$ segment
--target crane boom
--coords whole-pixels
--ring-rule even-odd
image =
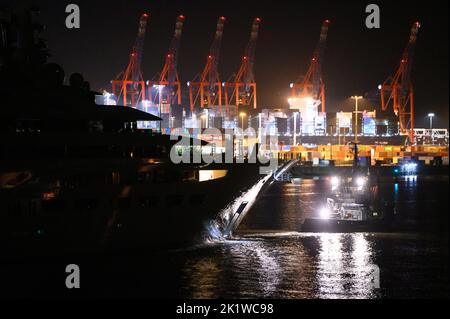
[[[406,61],[406,65],[405,70],[402,75],[402,83],[410,83],[411,81],[411,72],[414,54],[414,49],[416,44],[418,31],[420,27],[420,23],[416,21],[413,25],[410,32],[410,37],[407,45],[402,56],[402,60]]]
[[[143,55],[143,48],[149,13],[143,13],[140,18],[139,23],[138,32],[129,58],[129,62],[125,70],[118,75],[115,80],[111,81],[113,94],[117,96],[119,104],[136,107],[139,102],[143,99],[145,99],[145,85],[141,68],[141,63]]]
[[[249,83],[254,82],[254,75],[253,71],[256,45],[258,34],[260,18],[255,18],[252,25],[250,39],[247,45],[245,53],[244,58],[246,57],[246,63],[241,64],[241,70],[237,74],[242,74],[243,78],[243,82],[246,83],[246,91],[249,92]],[[238,79],[241,80],[241,78],[239,75]]]
[[[294,83],[291,83],[291,98],[295,99],[300,98],[311,98],[317,103],[321,105],[321,111],[325,113],[325,86],[322,77],[322,66],[325,51],[328,32],[330,22],[328,19],[323,21],[320,34],[319,40],[310,62],[310,64],[305,76]]]
[[[196,76],[192,81],[188,82],[190,103],[191,110],[200,102],[200,107],[202,108],[206,105],[210,106],[213,105],[222,105],[222,88],[219,75],[218,68],[220,49],[223,33],[224,25],[226,18],[222,16],[218,20],[215,35],[207,57],[205,66],[201,74]]]
[[[133,65],[132,73],[131,79],[136,82],[144,79],[141,70],[141,64],[143,56],[143,48],[145,37],[148,15],[147,13],[143,13],[141,17],[139,23],[138,33],[132,51],[135,55],[136,62]]]
[[[166,58],[165,67],[164,65],[163,71],[160,76],[160,81],[164,81],[166,78],[170,82],[174,82],[175,78],[178,76],[177,73],[178,51],[179,49],[184,19],[184,15],[179,15],[176,22],[174,34]]]
[[[316,49],[314,53],[313,59],[315,66],[314,70],[312,71],[313,75],[313,93],[315,96],[319,96],[322,83],[322,65],[324,57],[325,50],[328,31],[329,26],[330,22],[329,20],[325,20],[322,25],[321,30],[319,41]]]
[[[174,34],[170,44],[168,52],[165,58],[165,63],[161,72],[157,80],[150,83],[149,93],[152,101],[155,102],[157,98],[160,103],[172,104],[176,101],[180,106],[181,102],[181,84],[177,70],[178,54],[182,32],[183,24],[185,19],[184,15],[179,15],[176,21]],[[152,88],[157,87],[158,94],[152,94]]]
[[[211,68],[209,75],[209,79],[210,91],[214,90],[214,83],[219,80],[218,66],[220,54],[220,48],[222,40],[223,34],[223,30],[225,21],[225,17],[221,16],[218,20],[214,39],[212,44],[210,50],[208,57],[208,61],[212,59]],[[206,67],[203,73],[202,81],[206,79]]]
[[[239,70],[232,80],[225,83],[225,100],[226,104],[232,104],[237,106],[242,105],[249,105],[253,104],[253,108],[256,108],[257,104],[256,91],[256,84],[254,74],[254,66],[256,43],[261,19],[258,17],[253,20],[253,22],[251,30],[250,39],[246,47]],[[231,95],[229,95],[228,90],[231,90]]]
[[[385,111],[392,106],[395,115],[399,116],[400,134],[408,136],[410,143],[414,143],[414,93],[411,78],[412,63],[418,32],[420,26],[420,22],[416,22],[412,25],[408,42],[403,52],[399,67],[394,75],[387,78],[385,82],[381,86],[381,90],[380,94],[382,110]]]

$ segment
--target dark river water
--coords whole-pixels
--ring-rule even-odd
[[[449,201],[448,194],[448,178],[419,178],[412,180],[381,182],[379,186],[379,196],[395,203],[396,213],[395,220],[399,227],[398,231],[387,233],[357,233],[337,234],[299,233],[299,228],[303,219],[313,214],[324,197],[324,180],[303,180],[299,186],[288,183],[275,183],[258,201],[241,224],[235,239],[202,244],[188,248],[156,251],[146,251],[134,254],[108,256],[97,259],[78,262],[82,271],[82,289],[71,293],[83,297],[219,298],[428,298],[449,296],[448,216]],[[62,261],[45,259],[26,263],[14,263],[9,266],[24,275],[9,285],[8,294],[14,296],[67,296],[63,286],[65,275],[60,268],[61,264],[75,261],[69,260]]]

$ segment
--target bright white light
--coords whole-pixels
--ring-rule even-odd
[[[382,89],[382,85],[380,85],[382,84],[378,85],[378,90],[381,90]]]
[[[165,88],[165,85],[159,85],[157,84],[152,86],[155,88],[160,92]]]
[[[417,171],[417,163],[406,163],[402,165],[402,171],[408,175],[412,175],[416,173]]]
[[[312,105],[314,103],[314,99],[311,97],[305,97],[304,99],[306,103],[307,104]]]
[[[331,213],[330,209],[326,207],[322,207],[319,212],[320,218],[322,219],[326,219],[330,218],[331,214]]]
[[[190,85],[190,81],[188,81],[187,84],[188,88]]]
[[[293,88],[294,84],[292,83],[290,83],[290,88]]]
[[[142,102],[142,106],[145,107],[150,107],[151,105],[151,101],[147,100],[143,100]]]
[[[356,181],[356,185],[361,188],[362,187],[363,187],[365,183],[365,179],[362,177],[357,177]]]
[[[433,117],[436,115],[434,113],[430,113],[429,112],[428,117]]]
[[[333,188],[336,188],[339,184],[340,181],[338,177],[336,176],[335,176],[331,178],[331,184]]]

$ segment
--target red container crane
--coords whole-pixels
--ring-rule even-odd
[[[176,20],[175,31],[167,54],[165,58],[165,63],[161,72],[156,78],[156,80],[149,81],[149,95],[151,100],[156,104],[181,104],[181,84],[177,70],[178,54],[181,39],[183,24],[185,19],[185,15],[179,15]]]
[[[315,100],[320,101],[321,107],[321,112],[325,112],[325,85],[322,76],[322,65],[324,57],[327,37],[330,22],[328,19],[323,21],[321,29],[319,41],[315,50],[306,74],[297,81],[291,84],[291,98],[299,98],[310,97]]]
[[[252,106],[255,110],[257,106],[256,84],[254,74],[254,66],[256,43],[261,18],[256,17],[254,20],[252,25],[250,39],[248,43],[238,72],[234,75],[224,85],[225,105],[234,105],[238,106],[242,105],[247,106]]]
[[[201,74],[198,74],[192,81],[188,82],[190,105],[190,109],[193,110],[197,106],[204,108],[205,106],[222,105],[222,86],[219,75],[218,69],[220,49],[223,34],[223,30],[225,21],[225,17],[221,16],[218,20],[214,39],[207,57],[205,66]]]
[[[138,33],[130,55],[129,62],[125,70],[120,73],[116,78],[117,79],[111,81],[113,94],[117,96],[117,100],[120,105],[136,107],[141,100],[145,99],[145,83],[143,79],[143,75],[141,69],[141,63],[143,55],[143,46],[145,38],[147,23],[149,17],[149,13],[143,13],[140,18],[139,23]]]
[[[392,107],[393,111],[399,118],[400,134],[408,135],[409,141],[412,145],[414,142],[414,95],[413,86],[411,80],[411,72],[415,45],[420,24],[419,22],[415,22],[412,26],[408,43],[404,51],[398,68],[395,74],[389,77],[381,86],[381,102],[382,110],[384,111]]]

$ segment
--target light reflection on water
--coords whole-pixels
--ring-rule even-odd
[[[185,277],[189,281],[190,297],[195,298],[216,298],[222,295],[226,289],[227,285],[233,286],[232,290],[239,291],[241,297],[251,297],[257,295],[261,297],[271,297],[277,289],[281,274],[281,269],[278,261],[272,251],[268,250],[264,241],[254,240],[236,240],[234,241],[228,241],[216,246],[211,246],[205,249],[211,251],[220,252],[220,257],[213,260],[209,257],[194,258],[187,263],[185,269]]]
[[[216,261],[210,258],[206,258],[195,261],[194,263],[189,263],[185,266],[191,271],[189,272],[190,278],[189,278],[191,287],[193,288],[191,298],[197,298],[208,299],[216,297],[215,288],[220,284],[219,280],[220,276],[220,270],[219,266]]]
[[[379,195],[397,203],[397,218],[408,230],[402,233],[356,233],[338,234],[298,233],[299,227],[303,219],[314,213],[314,204],[323,197],[323,185],[320,181],[306,180],[300,185],[278,184],[258,201],[243,224],[240,235],[234,240],[200,247],[187,257],[183,269],[182,297],[195,298],[366,298],[397,297],[406,298],[415,297],[448,296],[448,238],[448,232],[440,235],[418,227],[441,224],[442,215],[430,212],[446,211],[449,203],[440,200],[448,190],[448,184],[425,184],[420,180],[394,182],[381,185]]]
[[[112,297],[195,298],[449,298],[448,203],[448,178],[441,181],[418,178],[412,181],[401,180],[383,183],[379,189],[379,195],[396,203],[395,222],[403,227],[402,232],[384,233],[322,234],[298,232],[302,220],[314,213],[314,204],[323,196],[323,186],[320,181],[305,181],[304,185],[275,184],[270,191],[259,199],[242,225],[240,235],[235,239],[176,249],[145,250],[115,255],[99,256],[91,261],[91,256],[83,262],[85,289],[80,290],[88,296]],[[1,287],[7,287],[8,297],[39,294],[43,296],[42,287],[53,287],[58,295],[49,294],[54,298],[60,297],[61,282],[58,274],[69,263],[74,263],[73,259],[61,262],[34,262],[35,271],[30,272],[28,263],[5,263],[0,269],[7,276]],[[22,285],[9,275],[12,269],[20,269]],[[380,276],[378,287],[375,275],[378,267]]]
[[[245,238],[205,248],[208,252],[205,257],[194,256],[184,269],[186,278],[188,282],[187,297],[196,298],[213,298],[222,297],[265,298],[373,298],[377,296],[377,290],[374,281],[371,246],[364,234],[292,234],[275,234],[268,236]],[[217,254],[213,261],[210,256],[211,252]]]
[[[357,234],[322,234],[319,238],[321,249],[318,258],[319,263],[317,276],[319,284],[319,292],[318,297],[323,298],[373,298],[375,294],[377,275],[374,270],[378,267],[372,263],[372,249],[364,234],[359,233]]]
[[[272,251],[269,250],[266,244],[262,241],[244,241],[244,242],[228,246],[227,248],[233,261],[233,266],[244,274],[251,268],[254,272],[254,279],[258,289],[260,292],[262,297],[269,297],[276,291],[281,275],[281,269],[278,261]],[[245,291],[246,287],[243,285],[239,289]],[[244,279],[243,283],[245,285],[245,275],[240,278]]]

